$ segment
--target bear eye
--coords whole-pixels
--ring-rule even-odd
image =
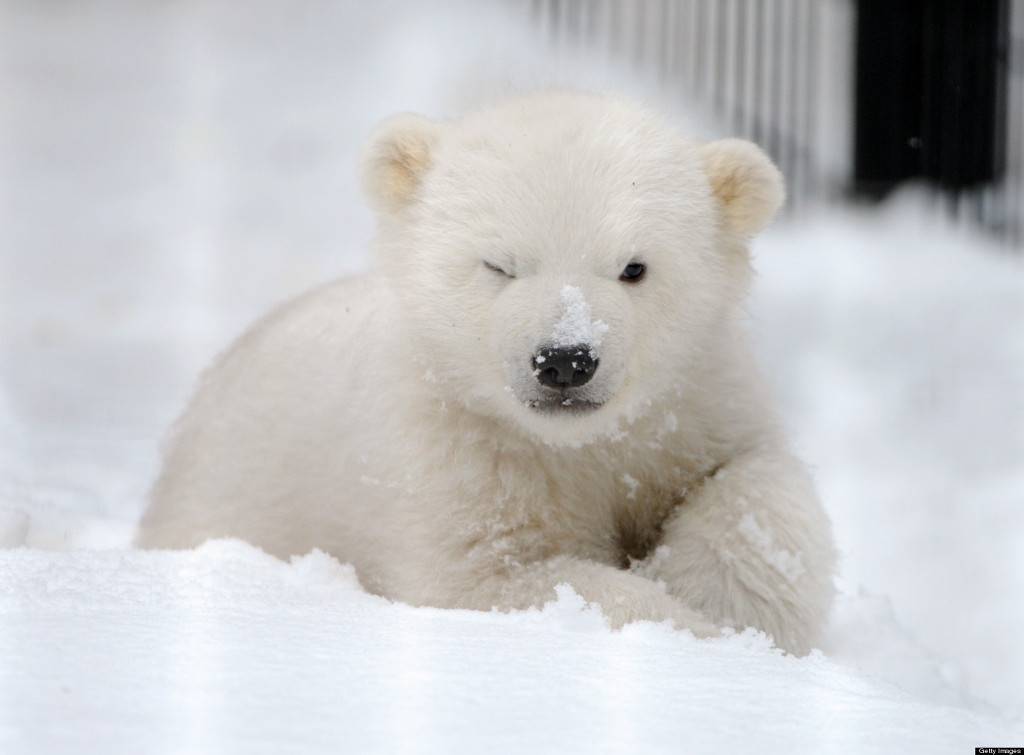
[[[618,279],[624,282],[634,283],[639,281],[644,277],[646,270],[646,266],[638,262],[630,262],[623,270]]]
[[[486,268],[492,271],[500,274],[506,277],[510,278],[514,278],[515,276],[511,274],[501,267],[488,261],[484,260],[483,263]]]

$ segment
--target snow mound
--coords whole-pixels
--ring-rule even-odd
[[[870,679],[816,652],[803,660],[781,655],[763,635],[749,632],[704,642],[664,625],[641,623],[610,632],[601,613],[563,585],[556,600],[539,610],[505,614],[408,607],[362,592],[352,569],[317,551],[284,564],[239,541],[214,541],[192,552],[7,550],[0,553],[0,750],[6,753],[277,752],[466,751],[659,752],[744,750],[756,741],[760,752],[889,752],[894,744],[924,752],[964,752],[981,743],[1021,741],[1024,730],[991,715],[916,700],[892,685]]]

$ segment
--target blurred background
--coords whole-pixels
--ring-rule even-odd
[[[1024,714],[1024,345],[1024,0],[882,2],[878,0],[548,0],[459,3],[185,0],[174,2],[0,0],[0,546],[118,548],[127,544],[156,469],[160,437],[182,407],[201,368],[267,307],[326,279],[368,268],[373,221],[357,187],[358,154],[375,122],[395,111],[411,110],[443,118],[505,93],[546,85],[621,91],[660,107],[697,136],[740,135],[765,145],[789,177],[789,209],[753,247],[759,278],[750,310],[751,325],[798,450],[812,464],[843,553],[842,591],[826,652],[931,699]]]
[[[1024,6],[1014,0],[986,0],[969,4],[954,0],[890,2],[883,0],[661,0],[653,2],[533,0],[532,20],[554,47],[579,46],[644,72],[700,109],[713,114],[729,131],[764,145],[787,175],[791,212],[820,197],[883,199],[905,182],[915,180],[942,190],[935,198],[958,220],[977,223],[1011,246],[1024,244]]]

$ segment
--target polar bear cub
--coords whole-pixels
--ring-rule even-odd
[[[636,620],[666,620],[706,637],[726,626],[761,628],[786,650],[803,654],[815,644],[831,604],[834,555],[830,526],[802,464],[790,454],[746,343],[741,307],[751,279],[747,241],[770,221],[784,199],[781,175],[757,146],[740,140],[693,142],[656,114],[615,96],[548,92],[510,99],[448,123],[402,114],[381,124],[365,154],[365,186],[380,219],[374,271],[325,286],[279,308],[241,337],[207,373],[174,433],[137,540],[142,547],[185,548],[214,537],[236,536],[283,557],[319,548],[354,566],[367,590],[417,605],[507,610],[542,605],[563,582],[600,607],[615,627]]]

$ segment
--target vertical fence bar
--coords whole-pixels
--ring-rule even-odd
[[[747,11],[749,4],[746,0],[741,0],[737,3],[735,11],[736,69],[733,120],[733,126],[741,136],[747,137],[749,116],[747,110],[746,95],[749,88],[748,83],[748,63],[750,59],[749,51],[747,47],[748,34],[747,23]]]
[[[681,61],[683,65],[683,74],[686,91],[692,94],[694,86],[696,52],[695,41],[696,15],[696,4],[699,0],[683,0],[685,11],[681,16],[684,26],[679,36],[685,40],[686,48],[681,56]]]
[[[705,69],[704,50],[707,43],[705,26],[706,6],[705,0],[694,0],[694,23],[691,37],[694,53],[692,84],[691,88],[695,98],[701,98],[704,92],[703,77]]]
[[[661,46],[662,50],[659,71],[660,81],[664,84],[669,80],[674,69],[675,50],[674,46],[676,13],[679,5],[671,0],[662,0],[661,25],[660,32]]]
[[[717,0],[712,5],[711,23],[712,33],[710,37],[714,42],[712,53],[709,57],[711,69],[709,79],[710,100],[713,104],[716,114],[721,114],[725,108],[726,98],[728,49],[727,44],[727,20],[726,13],[728,5],[728,0]]]
[[[1011,3],[1008,71],[1007,136],[1007,169],[1004,184],[1005,215],[1009,221],[1009,236],[1012,244],[1024,247],[1024,3],[1017,0]]]
[[[819,189],[819,182],[816,173],[819,162],[819,155],[817,121],[815,116],[818,102],[818,71],[823,62],[820,56],[819,36],[821,31],[818,15],[819,8],[817,0],[808,0],[806,33],[807,55],[807,64],[805,84],[806,107],[804,113],[804,150],[805,190],[812,196],[816,195]]]
[[[753,120],[753,127],[752,136],[753,140],[760,144],[764,142],[766,135],[764,126],[765,112],[764,107],[766,74],[765,35],[766,23],[765,0],[753,0],[755,13],[753,22],[752,35],[754,42],[753,58],[754,62],[754,76],[752,85],[751,112]]]
[[[784,21],[784,16],[781,8],[777,1],[770,4],[771,14],[771,19],[769,57],[766,63],[770,61],[770,92],[769,97],[770,107],[767,118],[769,125],[769,137],[768,142],[769,150],[777,160],[781,150],[781,142],[780,125],[782,121],[782,99],[783,69],[781,52]]]
[[[806,69],[808,65],[804,34],[806,4],[805,0],[792,0],[792,19],[790,33],[790,74],[789,78],[790,104],[788,115],[788,135],[791,193],[793,199],[789,206],[793,209],[798,209],[803,197],[801,191],[804,179],[801,155],[805,144],[805,135],[802,130],[803,121],[802,114],[807,104],[804,84]]]

